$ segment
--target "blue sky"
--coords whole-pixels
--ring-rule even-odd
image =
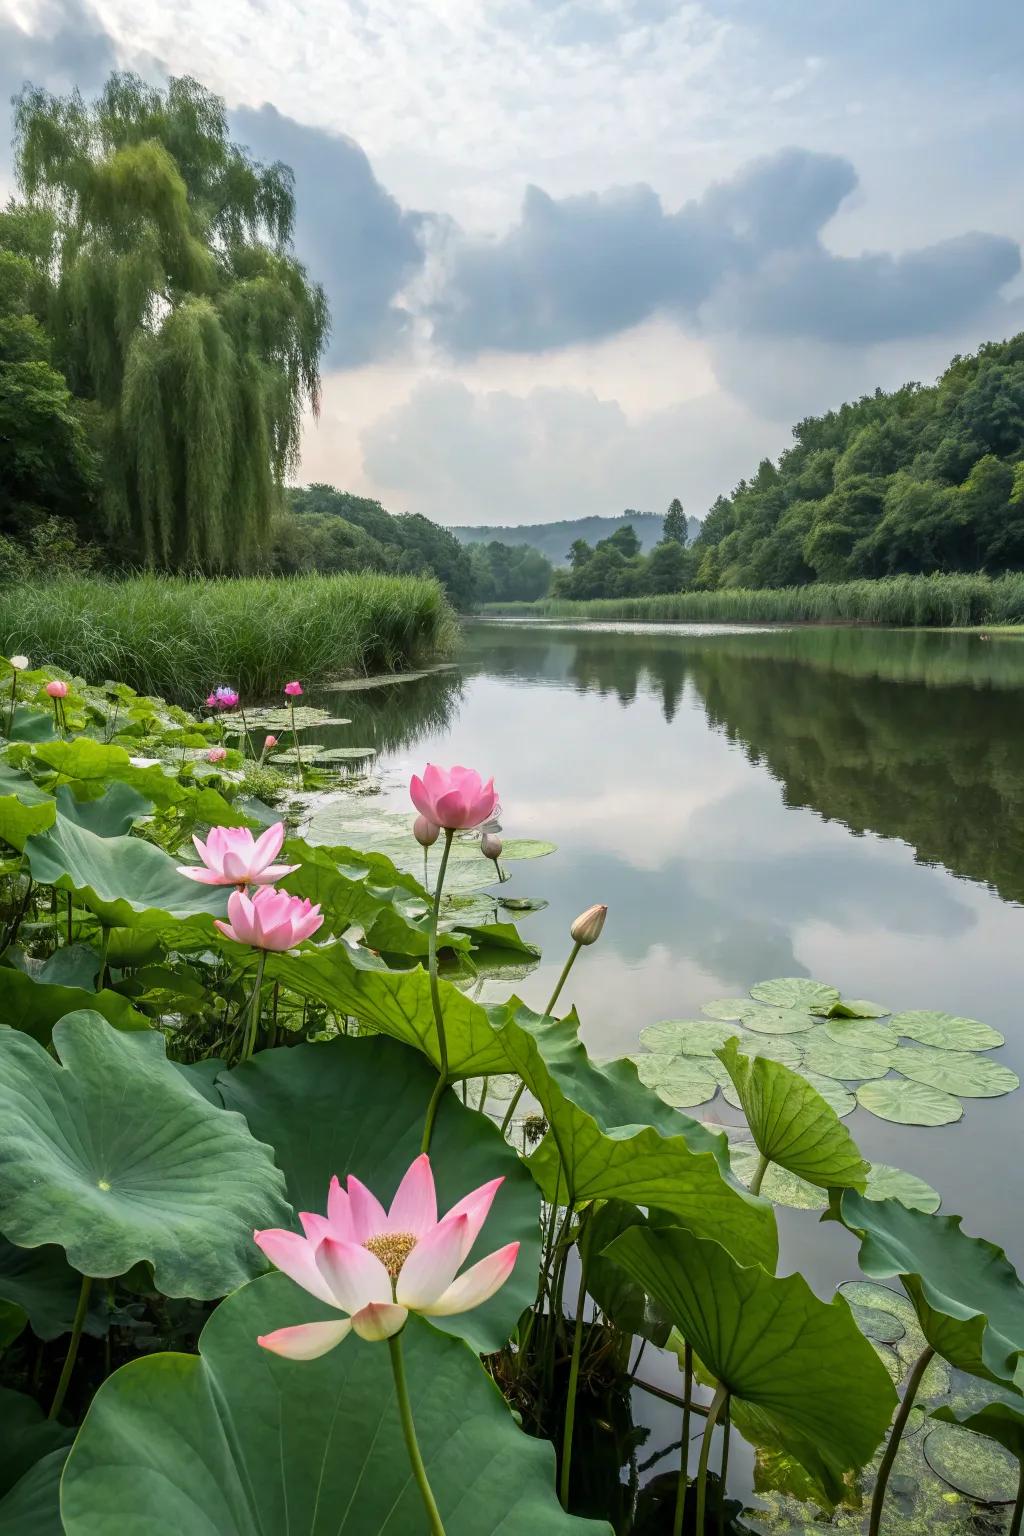
[[[661,510],[676,493],[696,516],[758,461],[786,446],[791,421],[872,388],[934,378],[952,353],[1024,328],[1019,242],[1024,238],[1019,63],[1024,54],[1024,7],[998,0],[434,0],[79,0],[0,0],[0,88],[5,98],[23,82],[93,91],[111,67],[194,75],[227,98],[234,134],[260,157],[288,160],[297,172],[299,253],[328,289],[334,317],[321,420],[306,430],[302,472],[450,522],[536,521],[633,507]]]

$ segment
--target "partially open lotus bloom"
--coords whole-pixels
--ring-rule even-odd
[[[222,747],[212,747],[206,754],[206,760],[212,764],[217,764],[221,763],[226,759],[227,753],[226,749]]]
[[[60,680],[52,680],[46,684],[45,692],[53,699],[62,699],[66,697],[69,691],[68,684]]]
[[[284,689],[285,695],[292,698],[302,696],[303,690],[300,681],[292,681],[285,684]]]
[[[413,834],[417,842],[424,848],[433,846],[440,834],[440,828],[435,824],[422,815],[417,815],[413,825]]]
[[[258,949],[273,951],[286,951],[313,935],[322,925],[324,920],[319,905],[263,885],[251,898],[241,890],[234,891],[228,899],[228,923],[215,918],[215,924],[226,937]]]
[[[272,863],[282,847],[285,830],[283,821],[270,826],[257,840],[248,828],[213,827],[205,841],[194,835],[193,842],[202,861],[201,865],[178,866],[180,873],[197,882],[214,885],[271,885],[299,867]],[[226,755],[224,749],[215,748],[208,755],[209,761],[221,761]],[[213,756],[219,750],[220,758]]]
[[[29,666],[29,657],[19,654],[9,658],[10,664],[16,671],[26,670]]]
[[[236,690],[223,686],[219,686],[207,697],[206,704],[208,708],[221,710],[232,709],[238,704],[240,698]]]
[[[492,778],[485,784],[475,770],[457,766],[447,770],[429,763],[422,776],[413,775],[410,784],[410,794],[415,807],[428,821],[447,830],[462,830],[477,827],[490,818],[497,807],[498,799]]]
[[[272,749],[278,745],[278,738],[269,733],[265,739],[263,751],[265,752]]]
[[[259,1345],[286,1358],[312,1361],[336,1346],[351,1332],[376,1343],[400,1332],[411,1310],[428,1317],[460,1314],[483,1304],[506,1282],[515,1264],[519,1243],[509,1243],[458,1274],[482,1227],[502,1179],[497,1178],[471,1192],[438,1221],[435,1187],[429,1157],[424,1153],[414,1161],[403,1178],[388,1212],[356,1177],[349,1175],[346,1191],[335,1177],[329,1189],[327,1215],[299,1213],[305,1235],[279,1229],[256,1231],[255,1240],[270,1262],[321,1302],[346,1314],[342,1319],[287,1327],[258,1338]]]

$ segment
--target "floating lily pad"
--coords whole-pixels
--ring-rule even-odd
[[[293,747],[273,752],[269,760],[272,765],[295,765],[300,759],[305,766],[328,766],[339,763],[358,763],[368,761],[376,755],[376,749],[369,747],[329,747],[312,744],[302,744],[300,750]]]
[[[714,999],[702,1006],[702,1011],[707,1017],[719,1020],[740,1020],[743,1010],[749,1006],[749,999],[742,998],[730,999]]]
[[[945,1125],[959,1120],[963,1114],[963,1105],[951,1094],[898,1076],[864,1083],[857,1090],[858,1104],[880,1118],[899,1124],[929,1126]]]
[[[800,1067],[801,1073],[825,1100],[840,1118],[844,1118],[851,1113],[856,1106],[856,1098],[853,1092],[837,1079]]]
[[[518,897],[507,897],[497,896],[497,904],[511,912],[522,914],[537,912],[541,911],[548,907],[549,903],[546,899],[540,898]]]
[[[765,1174],[760,1193],[775,1204],[802,1210],[825,1210],[829,1201],[824,1191],[774,1162]],[[749,1141],[730,1146],[730,1161],[733,1171],[748,1186],[759,1163],[760,1155],[755,1145]]]
[[[743,1036],[743,1030],[724,1021],[700,1020],[673,1020],[654,1024],[641,1031],[640,1040],[649,1051],[659,1054],[675,1054],[687,1056],[709,1057],[730,1038]]]
[[[903,1366],[893,1348],[872,1338],[870,1341],[875,1353],[886,1369],[894,1386],[898,1386],[903,1374]]]
[[[899,1039],[889,1027],[858,1019],[832,1018],[825,1023],[824,1032],[836,1044],[862,1049],[885,1052],[896,1049]]]
[[[925,1460],[935,1473],[945,1482],[971,1499],[986,1504],[1012,1503],[1015,1499],[1020,1475],[1016,1458],[994,1440],[954,1423],[939,1423],[926,1434],[923,1447]]]
[[[666,1102],[676,1107],[693,1107],[707,1102],[715,1096],[719,1084],[697,1059],[673,1056],[640,1053],[634,1058],[640,1080]]]
[[[747,1004],[741,1017],[741,1021],[746,1027],[759,1033],[779,1035],[789,1035],[801,1033],[814,1027],[817,1022],[808,1012],[794,1009],[776,1008]]]
[[[1020,1087],[1019,1077],[1011,1069],[987,1056],[947,1050],[902,1047],[893,1062],[896,1069],[911,1080],[967,1098],[998,1097]]]
[[[934,1011],[912,1010],[893,1015],[889,1024],[896,1034],[905,1036],[923,1044],[951,1050],[968,1051],[987,1050],[1004,1044],[1004,1036],[986,1024],[979,1021]]]
[[[938,1210],[941,1204],[941,1196],[926,1181],[906,1171],[881,1163],[871,1164],[864,1193],[867,1198],[875,1200],[895,1199],[910,1209],[916,1209],[930,1214]]]
[[[805,1066],[812,1071],[844,1081],[861,1081],[873,1078],[882,1078],[889,1071],[895,1048],[891,1052],[867,1050],[835,1043],[821,1031],[820,1036],[809,1043],[804,1054]]]
[[[545,857],[557,851],[557,845],[549,841],[534,839],[516,838],[504,839],[500,863]],[[478,844],[475,851],[479,853]]]
[[[834,987],[806,978],[778,978],[755,984],[750,990],[751,996],[758,1001],[777,1008],[798,1010],[825,1015],[829,1014],[840,1000],[840,994]]]
[[[888,1008],[865,999],[848,999],[842,998],[834,1006],[831,1013],[832,1018],[855,1019],[873,1019],[887,1016],[892,1011]]]

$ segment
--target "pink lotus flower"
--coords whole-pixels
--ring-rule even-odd
[[[234,708],[239,703],[239,696],[237,691],[220,685],[207,697],[206,704],[208,708],[225,710]]]
[[[429,763],[422,777],[413,774],[410,784],[410,795],[416,808],[428,821],[447,830],[457,830],[477,827],[490,818],[497,807],[498,799],[492,777],[485,785],[476,770],[458,766],[448,770]]]
[[[283,822],[277,822],[256,839],[248,828],[213,827],[205,841],[193,835],[193,841],[202,861],[202,865],[179,866],[179,873],[199,883],[214,885],[271,885],[299,867],[273,864],[282,846],[285,830]],[[226,756],[224,749],[214,748],[208,756],[210,761],[215,760],[212,753],[220,751],[222,757]]]
[[[327,1216],[300,1212],[304,1235],[275,1228],[254,1233],[255,1241],[272,1264],[323,1303],[349,1315],[339,1320],[286,1327],[258,1338],[260,1346],[292,1360],[313,1360],[338,1345],[352,1329],[363,1339],[379,1342],[400,1332],[411,1310],[426,1316],[447,1316],[468,1311],[486,1302],[509,1279],[520,1245],[513,1241],[457,1275],[479,1233],[503,1178],[494,1179],[463,1198],[439,1222],[434,1182],[428,1155],[422,1153],[407,1170],[387,1213],[373,1194],[351,1174],[345,1191],[336,1176],[330,1184]]]
[[[251,898],[240,890],[233,891],[228,900],[228,923],[215,918],[215,925],[229,939],[263,950],[286,951],[313,935],[322,925],[324,920],[319,905],[263,885]]]
[[[285,684],[284,689],[285,695],[289,697],[298,697],[303,695],[303,689],[300,681],[292,681]]]
[[[226,749],[222,747],[213,747],[206,753],[206,760],[212,764],[217,764],[221,763],[226,759],[227,753]]]
[[[69,691],[68,683],[60,680],[52,680],[46,684],[45,691],[52,699],[62,699],[66,697]]]
[[[278,745],[278,738],[273,735],[267,735],[264,744],[264,751],[270,750]]]

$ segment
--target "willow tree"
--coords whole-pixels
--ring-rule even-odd
[[[297,457],[302,410],[319,404],[319,358],[329,329],[325,296],[291,254],[294,202],[292,174],[284,165],[261,166],[229,139],[223,102],[190,79],[171,79],[166,90],[153,89],[132,74],[114,74],[94,104],[28,87],[16,102],[15,140],[19,182],[29,203],[49,209],[58,223],[50,317],[56,351],[73,391],[97,401],[103,418],[104,504],[111,531],[137,559],[172,568],[222,569],[246,566],[267,536],[285,476]]]

